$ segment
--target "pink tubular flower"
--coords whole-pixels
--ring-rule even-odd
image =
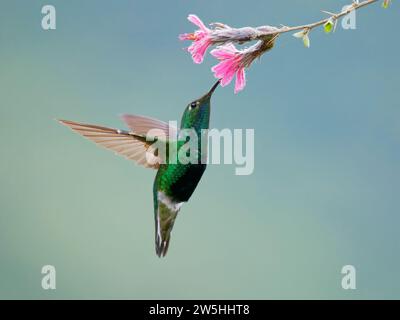
[[[257,43],[250,47],[239,51],[233,44],[229,43],[218,47],[211,51],[211,55],[221,61],[211,69],[217,79],[221,79],[221,86],[227,86],[236,74],[236,79],[234,91],[236,93],[244,89],[246,83],[245,68],[249,68],[253,61],[272,48],[276,37],[272,37],[267,39],[258,41]]]
[[[194,42],[186,49],[191,55],[194,63],[198,64],[202,63],[207,50],[211,46],[218,46],[210,53],[220,61],[217,65],[212,68],[215,77],[221,80],[221,85],[224,86],[228,85],[236,75],[236,79],[234,92],[237,93],[245,88],[246,82],[245,68],[249,67],[255,59],[260,57],[274,46],[274,41],[279,35],[279,29],[275,27],[269,26],[234,28],[222,23],[213,23],[211,29],[206,27],[204,23],[195,14],[190,14],[187,19],[200,28],[192,33],[187,33],[179,35],[179,40],[190,40]],[[255,44],[242,50],[238,50],[233,43],[241,44],[242,43],[258,40]]]
[[[211,68],[216,78],[221,79],[221,86],[225,86],[229,84],[232,80],[236,73],[236,79],[234,92],[236,93],[242,90],[246,86],[245,69],[246,65],[244,60],[245,56],[245,50],[237,50],[233,44],[225,44],[227,45],[219,46],[218,48],[211,51],[211,55],[212,55],[222,62]]]
[[[187,50],[191,53],[193,61],[198,64],[202,63],[206,52],[208,47],[212,45],[212,41],[210,36],[213,30],[208,29],[200,19],[195,15],[192,14],[188,16],[188,20],[200,28],[193,33],[188,33],[179,35],[179,40],[190,40],[194,42],[189,46]]]

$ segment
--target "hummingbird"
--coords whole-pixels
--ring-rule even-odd
[[[165,122],[145,116],[124,114],[120,117],[130,130],[123,130],[65,120],[57,120],[62,124],[99,145],[108,149],[144,167],[157,170],[153,186],[153,193],[155,228],[155,252],[160,257],[164,257],[167,253],[173,227],[179,211],[183,203],[188,202],[206,169],[206,161],[197,161],[184,164],[178,161],[169,161],[172,156],[169,152],[162,156],[158,149],[152,147],[154,141],[162,142],[166,150],[171,150],[167,147],[173,144],[177,151],[184,147],[187,139],[179,139],[179,133],[185,129],[194,130],[199,138],[204,130],[209,129],[211,98],[220,81],[219,79],[206,94],[188,104],[184,110],[179,129]],[[195,151],[198,160],[203,160],[207,158],[207,149],[199,144]]]

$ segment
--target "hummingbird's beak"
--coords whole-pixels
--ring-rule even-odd
[[[220,80],[218,80],[213,86],[209,92],[208,91],[207,96],[208,96],[212,97],[211,96],[220,83]]]

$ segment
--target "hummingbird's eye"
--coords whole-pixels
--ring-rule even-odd
[[[189,107],[189,110],[191,110],[195,108],[199,105],[199,102],[192,102]]]

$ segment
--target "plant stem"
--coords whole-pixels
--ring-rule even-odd
[[[264,35],[273,34],[278,34],[296,31],[299,30],[311,30],[319,26],[323,25],[327,22],[332,18],[336,20],[354,11],[371,4],[376,2],[379,0],[367,0],[358,3],[354,2],[348,6],[348,9],[340,12],[336,14],[332,14],[331,16],[327,18],[313,23],[302,25],[290,27],[284,26],[279,29],[276,31],[272,31],[264,34]]]

